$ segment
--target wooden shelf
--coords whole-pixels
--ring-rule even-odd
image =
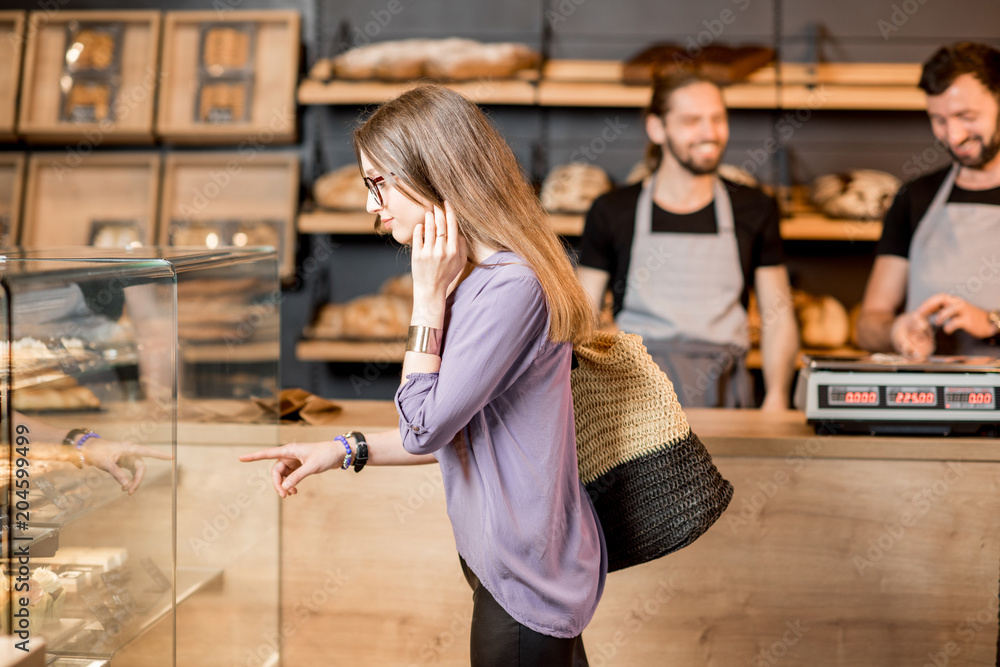
[[[353,341],[335,340],[305,339],[298,342],[296,349],[296,358],[301,361],[352,362],[401,363],[405,352],[405,340],[391,341]]]
[[[759,69],[744,81],[724,87],[724,97],[729,108],[758,109],[782,108],[819,110],[924,110],[925,94],[916,86],[921,65],[908,63],[829,63],[819,64],[783,63],[779,73],[773,65]],[[652,87],[622,83],[623,63],[619,61],[557,60],[545,63],[540,81],[536,84],[526,80],[482,81],[448,84],[477,103],[492,104],[585,107],[645,107],[648,103]],[[336,81],[328,83],[306,80],[299,86],[298,97],[300,104],[367,104],[380,103],[414,86],[418,82]]]
[[[320,234],[368,235],[374,235],[374,215],[366,212],[356,211],[332,211],[317,210],[299,213],[297,225],[299,233]],[[554,230],[558,234],[566,236],[579,236],[583,231],[584,218],[582,214],[551,214],[549,218]]]
[[[253,363],[272,362],[277,363],[279,355],[278,342],[274,341],[250,342],[237,345],[230,345],[223,342],[212,344],[201,344],[184,346],[179,349],[182,360],[188,363]]]
[[[783,218],[780,224],[781,237],[785,240],[830,241],[866,242],[877,241],[881,238],[883,222],[832,218],[820,212],[810,200],[810,186],[794,186],[784,195],[782,207],[789,217]]]
[[[419,84],[421,82],[339,81],[326,83],[305,79],[300,85],[298,91],[298,103],[305,105],[327,104],[332,105],[378,104],[394,97]],[[534,86],[529,82],[521,80],[486,80],[450,83],[448,87],[459,92],[474,102],[482,104],[515,105],[536,105],[536,95]]]
[[[780,68],[781,88],[777,86],[778,74],[774,66],[764,67],[750,75],[744,82],[727,86],[724,90],[725,103],[731,108],[762,108],[861,110],[921,110],[925,108],[925,94],[916,86],[920,72],[920,64],[868,63],[837,63],[813,65],[785,62]],[[538,104],[544,106],[629,106],[642,107],[648,104],[651,86],[622,84],[623,63],[611,61],[552,61],[545,66],[538,88]]]
[[[799,214],[781,221],[780,226],[781,237],[785,240],[831,240],[852,242],[857,241],[878,241],[881,237],[882,223],[877,221],[865,221],[842,219],[833,219],[818,213],[811,214]]]
[[[299,233],[317,234],[375,235],[374,225],[375,215],[361,211],[333,211],[317,210],[310,212],[302,212],[298,214],[297,226]]]

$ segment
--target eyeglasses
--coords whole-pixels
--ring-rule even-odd
[[[363,177],[366,186],[380,208],[384,205],[384,202],[378,184],[386,181],[385,178],[381,176],[373,178]]]

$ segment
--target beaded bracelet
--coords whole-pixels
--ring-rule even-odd
[[[88,439],[95,438],[100,438],[101,436],[95,432],[91,431],[86,431],[81,437],[75,444],[76,449],[81,449],[84,444]]]
[[[341,442],[345,448],[346,453],[341,469],[346,470],[350,468],[352,460],[352,450],[346,438],[341,435],[337,435],[334,440]]]

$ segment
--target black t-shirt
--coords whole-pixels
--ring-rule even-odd
[[[622,309],[635,227],[635,214],[642,183],[607,193],[596,199],[588,213],[579,247],[579,263],[584,266],[609,272],[616,314]],[[747,305],[755,269],[759,267],[781,265],[785,260],[779,226],[779,212],[775,200],[758,189],[723,180],[732,203],[736,239],[744,278],[743,305]],[[673,214],[653,204],[651,233],[718,233],[713,201],[703,209],[690,214]]]
[[[877,255],[895,255],[908,259],[910,246],[915,230],[929,208],[937,192],[947,177],[950,166],[919,177],[901,187],[884,219],[882,235],[877,247]],[[984,190],[966,190],[954,184],[947,200],[950,203],[968,203],[1000,206],[1000,187]]]

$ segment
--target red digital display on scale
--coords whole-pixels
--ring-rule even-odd
[[[849,407],[861,406],[868,407],[874,407],[879,405],[879,396],[878,387],[872,386],[854,386],[832,385],[827,388],[827,402],[830,406]]]
[[[944,387],[945,409],[966,409],[989,410],[995,409],[995,397],[993,388],[973,387]]]
[[[824,385],[819,388],[825,392],[824,406],[847,408],[912,408],[956,410],[996,410],[999,397],[997,387],[944,386],[838,385]]]
[[[887,405],[895,407],[934,407],[937,403],[937,389],[933,387],[903,387],[887,386],[886,391]]]

